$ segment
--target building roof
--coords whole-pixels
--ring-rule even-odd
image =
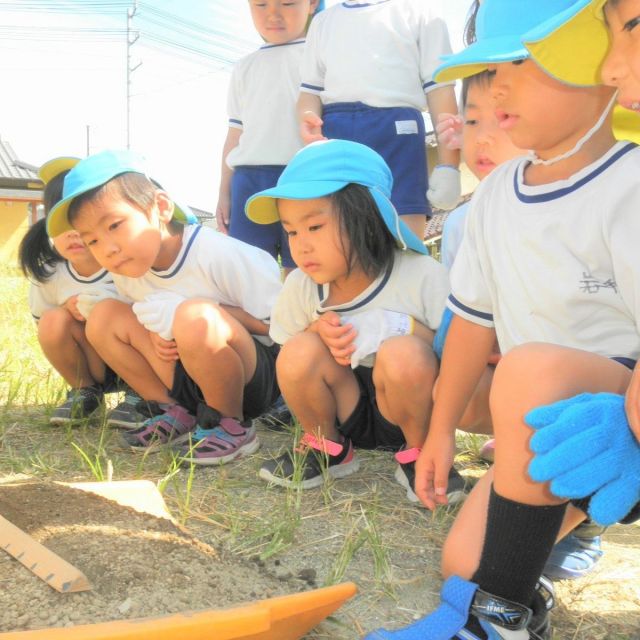
[[[14,179],[20,181],[39,181],[37,173],[37,167],[19,160],[9,142],[0,138],[0,178]]]

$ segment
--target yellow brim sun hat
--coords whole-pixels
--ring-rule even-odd
[[[522,41],[532,58],[550,75],[565,83],[580,86],[596,85],[601,83],[601,68],[610,44],[609,34],[604,19],[603,8],[607,0],[576,0],[571,7],[559,12],[524,35]]]
[[[69,170],[76,166],[80,162],[80,158],[74,157],[68,157],[57,157],[48,161],[41,166],[38,171],[38,176],[42,182],[46,185],[54,178],[61,173]]]
[[[614,108],[613,123],[613,132],[617,140],[627,140],[640,145],[640,113],[635,112],[624,108],[618,105]]]

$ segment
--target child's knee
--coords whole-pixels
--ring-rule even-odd
[[[77,322],[64,307],[58,307],[44,312],[40,318],[38,324],[38,337],[41,344],[51,342],[58,342],[69,334],[71,330],[72,324]]]
[[[297,335],[286,342],[281,349],[276,362],[276,370],[279,381],[303,382],[313,376],[320,375],[322,360],[332,358],[327,348],[316,333],[306,332]]]
[[[86,322],[86,326],[85,331],[87,338],[92,345],[99,344],[106,338],[114,334],[117,328],[125,318],[132,322],[136,320],[130,305],[114,299],[105,299],[96,304],[93,308]]]
[[[393,338],[382,343],[376,355],[376,364],[374,370],[374,381],[378,379],[390,384],[402,384],[409,387],[418,386],[431,389],[435,382],[438,366],[435,356],[429,347],[421,339],[410,336],[399,338]]]
[[[183,302],[176,308],[172,328],[173,336],[182,349],[189,348],[189,345],[199,345],[212,338],[218,343],[228,343],[233,340],[235,328],[230,322],[220,306],[210,300],[198,299],[190,299]]]

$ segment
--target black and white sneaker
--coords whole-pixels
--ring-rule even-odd
[[[163,412],[157,402],[151,401],[145,401],[132,391],[128,391],[125,395],[124,400],[107,413],[106,423],[109,427],[124,429],[136,429],[141,426],[144,421]]]
[[[285,431],[291,424],[293,417],[281,394],[272,405],[259,417],[259,422],[272,431]]]
[[[54,409],[50,417],[50,423],[56,425],[66,424],[87,419],[96,411],[101,404],[103,397],[103,393],[101,389],[98,385],[91,386],[68,390],[66,402]]]
[[[359,467],[359,462],[355,457],[352,443],[348,438],[341,444],[323,438],[319,439],[309,434],[304,434],[297,447],[264,464],[259,471],[259,476],[270,483],[285,487],[299,486],[303,489],[308,489],[320,486],[329,478],[340,478],[345,477],[357,471]]]
[[[412,448],[410,449],[403,449],[395,454],[395,458],[398,463],[394,476],[396,480],[406,491],[407,498],[411,503],[421,504],[415,492],[415,463],[420,453],[420,448]],[[448,477],[447,497],[449,505],[454,505],[463,502],[468,493],[467,481],[462,477],[454,467],[451,467]]]

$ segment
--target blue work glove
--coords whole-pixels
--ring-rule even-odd
[[[447,334],[454,314],[447,306],[443,313],[441,320],[440,325],[435,334],[433,342],[433,350],[441,361],[442,359],[442,355]]]
[[[550,482],[550,490],[557,496],[567,498],[584,498],[592,495],[588,512],[592,519],[602,525],[610,525],[623,519],[640,500],[640,446],[629,426],[624,407],[624,396],[609,393],[585,394],[531,410],[525,417],[525,422],[538,431],[531,437],[530,446],[535,455],[529,466],[529,474],[535,482]]]

